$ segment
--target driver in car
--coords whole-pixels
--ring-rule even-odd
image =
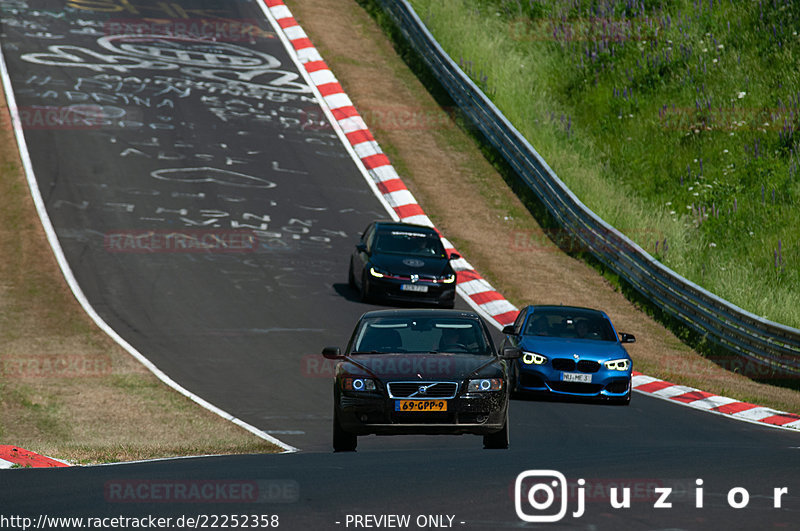
[[[463,351],[467,350],[467,344],[468,340],[465,336],[465,330],[457,328],[443,328],[441,338],[439,344],[439,351],[449,352],[458,351]]]

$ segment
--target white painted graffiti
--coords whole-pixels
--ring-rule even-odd
[[[227,186],[268,189],[276,187],[276,184],[265,179],[233,171],[209,167],[200,167],[196,168],[183,168],[161,169],[151,172],[151,176],[157,179],[162,180],[189,183],[214,183]]]
[[[114,54],[120,54],[139,58],[143,60],[158,62],[166,62],[189,66],[195,66],[207,68],[256,69],[272,70],[281,66],[281,62],[271,55],[228,43],[219,43],[177,36],[143,35],[109,35],[96,40],[99,45]]]
[[[301,78],[296,73],[282,70],[271,69],[267,70],[253,70],[240,72],[228,70],[187,67],[183,69],[184,72],[194,76],[204,78],[212,82],[232,85],[242,89],[257,90],[265,87],[269,87],[274,90],[289,92],[306,93],[311,91],[306,84],[296,81]],[[262,83],[255,82],[260,78]]]
[[[30,31],[45,31],[48,29],[41,24],[27,19],[20,18],[16,19],[14,18],[4,19],[4,24],[10,27],[15,27]]]
[[[97,52],[79,46],[67,45],[52,45],[48,47],[49,52],[24,54],[20,57],[27,62],[50,66],[87,68],[96,71],[112,70],[120,72],[127,72],[131,69],[141,68],[145,69],[168,70],[176,69],[180,66],[173,63],[159,62],[144,60],[138,58],[121,55],[110,55]]]
[[[64,37],[60,35],[56,35],[49,32],[43,31],[38,31],[36,32],[27,32],[24,34],[26,37],[43,39],[50,40],[60,40],[64,38]]]
[[[204,80],[208,84],[205,88],[215,91],[232,90],[239,94],[243,92],[263,91],[297,93],[310,93],[311,89],[305,84],[297,73],[280,69],[281,63],[275,56],[236,45],[181,37],[149,35],[107,35],[97,39],[97,44],[102,48],[102,52],[75,45],[50,45],[47,52],[25,53],[21,58],[28,62],[50,66],[85,68],[99,72],[113,71],[124,73],[139,69],[162,70],[179,70],[183,73]]]
[[[258,249],[269,251],[278,250],[289,250],[298,244],[320,246],[329,246],[333,240],[348,240],[349,234],[345,231],[319,227],[319,220],[290,216],[279,221],[274,220],[275,214],[247,210],[233,211],[217,208],[195,208],[191,202],[180,205],[165,206],[154,203],[143,205],[135,203],[136,198],[160,197],[162,193],[154,189],[126,188],[120,191],[132,196],[131,201],[102,201],[93,206],[85,200],[78,203],[62,200],[55,201],[54,207],[60,209],[64,208],[85,211],[91,207],[110,212],[134,215],[137,220],[173,227],[180,226],[190,228],[246,230],[252,231],[258,240]],[[192,193],[174,192],[168,195],[174,198],[192,200],[207,198],[205,193]],[[278,206],[274,201],[260,201],[261,205]],[[315,212],[328,210],[324,208],[314,208]],[[225,196],[216,195],[222,200],[231,199]]]

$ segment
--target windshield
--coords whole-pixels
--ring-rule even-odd
[[[616,335],[610,321],[598,312],[575,310],[538,310],[529,316],[523,332],[523,335],[608,341],[617,341]]]
[[[364,320],[355,337],[351,353],[414,353],[463,352],[484,355],[491,355],[492,351],[481,324],[473,319],[425,317],[421,318],[411,317],[404,318],[392,317],[370,319]]]
[[[445,258],[445,250],[438,235],[430,232],[421,232],[405,230],[391,230],[378,233],[374,248],[377,252],[386,253],[394,253],[407,255]]]

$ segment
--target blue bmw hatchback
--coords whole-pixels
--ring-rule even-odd
[[[505,336],[504,347],[516,347],[522,350],[522,357],[512,363],[510,390],[515,394],[532,393],[601,399],[616,403],[627,405],[631,398],[631,384],[632,360],[622,344],[636,342],[632,334],[617,333],[605,312],[591,309],[565,306],[527,306],[519,314],[514,324],[502,329]]]

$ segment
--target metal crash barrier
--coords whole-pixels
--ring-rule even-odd
[[[747,363],[752,363],[765,370],[763,376],[800,375],[800,330],[763,319],[718,297],[669,269],[616,229],[605,222],[583,204],[565,185],[530,144],[439,45],[406,0],[377,0],[408,42],[430,69],[464,114],[537,196],[562,228],[579,241],[594,256],[662,310],[711,341],[733,353]]]

